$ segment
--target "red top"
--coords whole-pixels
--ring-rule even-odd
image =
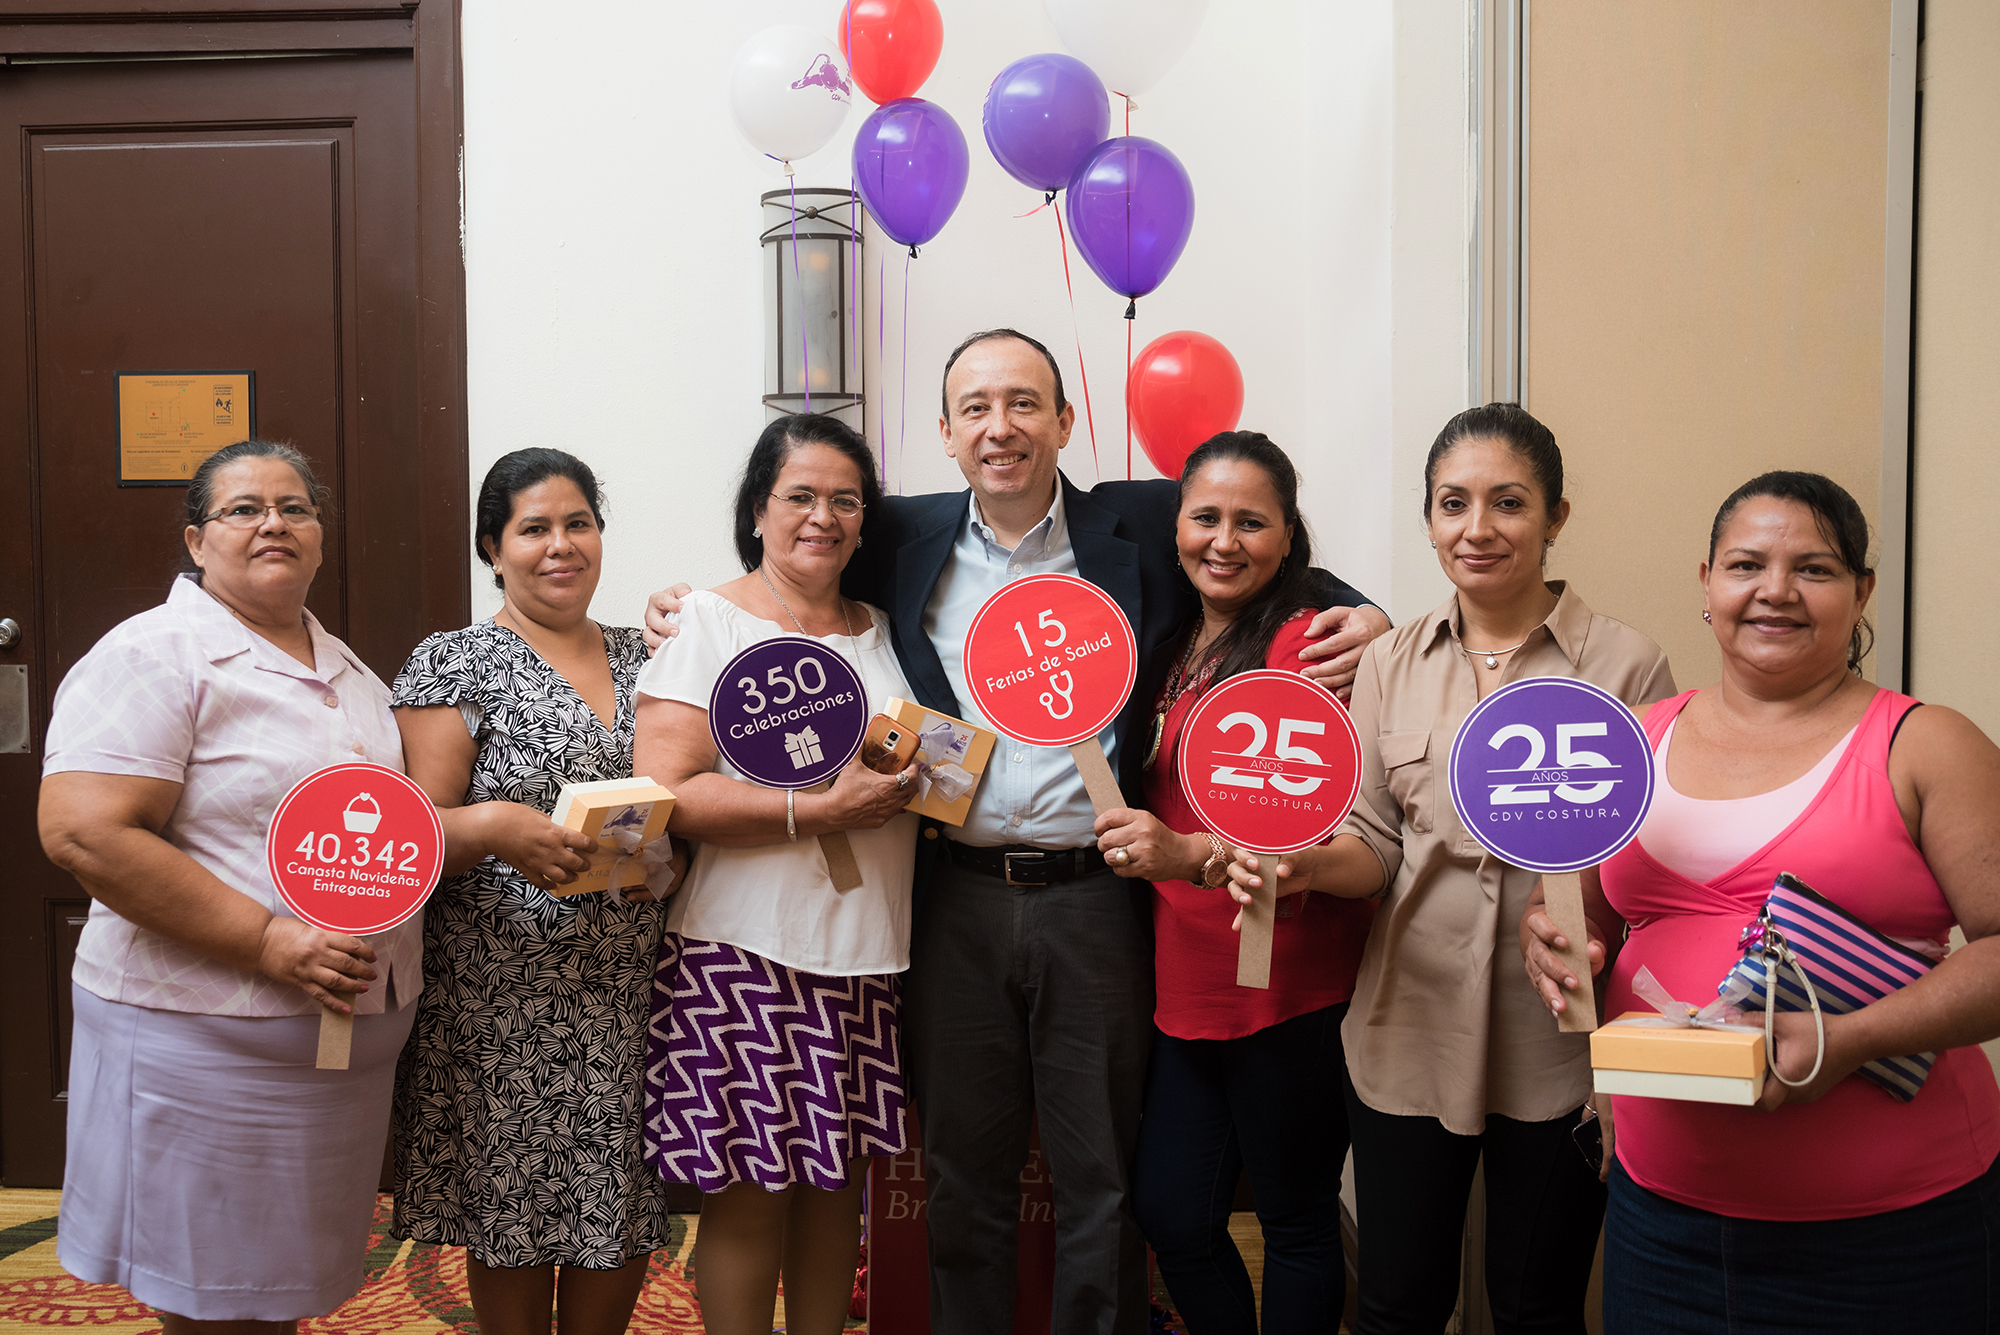
[[[1636,1183],[1682,1204],[1729,1216],[1792,1221],[1852,1218],[1915,1205],[1982,1175],[2000,1151],[2000,1090],[1985,1055],[1975,1047],[1942,1051],[1917,1098],[1903,1104],[1862,1078],[1846,1078],[1815,1104],[1782,1106],[1775,1114],[1734,1106],[1630,1096],[1615,1098],[1616,1155]],[[1601,867],[1604,892],[1632,928],[1608,981],[1609,1014],[1652,1009],[1633,994],[1631,980],[1642,965],[1676,998],[1695,1004],[1708,1000],[1739,958],[1738,937],[1760,910],[1779,871],[1789,871],[1883,935],[1945,941],[1955,916],[1900,815],[1886,765],[1896,726],[1917,701],[1882,689],[1871,703],[1843,757],[1806,810],[1759,851],[1707,884],[1667,869],[1645,851],[1644,833]],[[1654,748],[1694,691],[1655,704],[1644,722]]]
[[[1157,1025],[1164,1033],[1183,1039],[1225,1039],[1246,1036],[1285,1020],[1349,1000],[1374,912],[1374,902],[1311,894],[1281,898],[1275,923],[1270,988],[1256,989],[1236,985],[1239,935],[1230,928],[1238,906],[1227,892],[1176,880],[1154,883],[1153,913],[1156,941]],[[1148,807],[1159,820],[1179,834],[1205,831],[1176,778],[1175,750],[1181,729],[1199,694],[1191,689],[1182,694],[1169,712],[1157,760],[1144,779]],[[1297,671],[1312,613],[1304,612],[1280,628],[1266,657],[1267,667]],[[1158,699],[1164,702],[1172,678]]]

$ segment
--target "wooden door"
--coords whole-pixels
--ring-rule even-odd
[[[231,434],[290,441],[307,453],[332,491],[325,561],[311,594],[311,609],[387,680],[422,635],[466,620],[462,371],[456,361],[463,295],[454,224],[449,251],[424,245],[425,172],[415,24],[400,5],[360,40],[331,23],[149,23],[0,21],[0,41],[29,49],[0,66],[0,136],[19,150],[0,177],[0,615],[20,624],[17,641],[0,651],[0,692],[26,681],[26,749],[0,755],[0,840],[10,852],[0,907],[0,1180],[11,1187],[60,1183],[69,1024],[69,963],[88,903],[80,887],[41,858],[33,814],[49,707],[63,676],[108,628],[162,601],[181,557],[185,485],[121,485],[116,377],[135,372],[253,372],[254,403],[237,404]],[[276,41],[291,51],[217,52],[203,43]],[[449,189],[429,196],[456,201],[455,160],[428,156]],[[427,288],[450,302],[449,332],[440,340]]]

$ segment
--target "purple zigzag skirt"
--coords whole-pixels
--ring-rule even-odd
[[[797,971],[733,945],[667,935],[656,972],[646,1071],[644,1155],[664,1177],[712,1193],[743,1181],[776,1191],[799,1183],[829,1191],[847,1187],[850,1159],[901,1153],[908,1148],[898,1017],[899,981],[895,975],[829,976]]]

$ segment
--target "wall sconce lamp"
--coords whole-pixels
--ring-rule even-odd
[[[860,207],[852,191],[829,188],[801,188],[762,194],[766,332],[764,394],[767,421],[807,410],[835,415],[858,431],[863,429],[864,373],[858,323],[849,310],[849,294],[856,289],[861,254]]]

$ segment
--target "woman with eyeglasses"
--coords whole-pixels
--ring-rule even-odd
[[[323,554],[322,492],[305,457],[290,446],[249,440],[215,452],[195,472],[186,491],[185,568],[163,604],[111,629],[63,679],[50,721],[39,812],[43,847],[94,899],[75,957],[67,1159],[57,1246],[62,1265],[83,1281],[118,1284],[161,1313],[165,1332],[295,1330],[299,1319],[328,1314],[360,1288],[395,1067],[423,983],[419,921],[364,939],[310,927],[283,907],[266,865],[266,834],[277,805],[299,780],[338,759],[403,768],[403,750],[384,684],[304,607]],[[316,1070],[319,1013],[355,1014],[349,1070]]]
[[[552,810],[563,786],[632,777],[635,686],[648,654],[636,629],[600,626],[587,615],[603,569],[603,495],[590,466],[564,451],[535,447],[506,454],[488,470],[476,502],[473,553],[493,570],[503,605],[490,619],[426,638],[396,677],[393,699],[413,778],[430,794],[458,848],[425,912],[424,941],[432,975],[396,1076],[394,1236],[466,1248],[467,1288],[485,1335],[546,1334],[556,1307],[564,1335],[617,1335],[627,1327],[653,1252],[668,1242],[664,1184],[642,1161],[640,1087],[653,973],[665,917],[650,888],[554,895],[583,869],[594,840],[553,823]],[[652,883],[669,889],[677,864],[660,845]]]
[[[717,751],[707,709],[723,666],[751,645],[783,635],[815,637],[854,665],[869,705],[911,693],[893,651],[886,612],[840,596],[840,575],[867,534],[868,508],[881,498],[870,450],[850,428],[830,416],[804,413],[771,423],[751,451],[735,500],[735,544],[746,575],[685,599],[677,633],[641,675],[635,764],[678,795],[669,829],[700,844],[686,883],[672,902],[657,977],[647,1072],[647,1150],[663,1175],[705,1193],[695,1268],[704,1329],[722,1335],[768,1335],[782,1273],[788,1331],[837,1335],[851,1302],[866,1158],[906,1149],[897,977],[907,966],[917,817],[907,812],[916,766],[885,775],[851,762],[826,791],[784,792],[750,782]],[[836,891],[815,835],[847,831],[863,885]]]

